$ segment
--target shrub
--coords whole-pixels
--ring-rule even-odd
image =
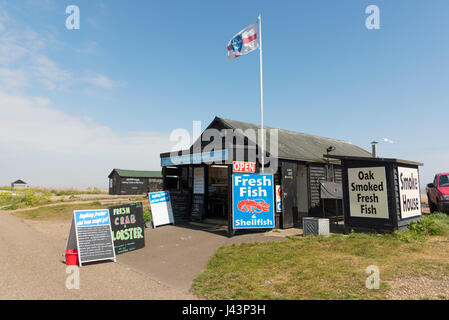
[[[48,192],[38,192],[35,190],[30,188],[22,192],[18,192],[14,195],[11,193],[3,193],[0,197],[0,204],[6,205],[5,209],[10,210],[14,210],[20,208],[31,207],[46,204],[51,202],[50,200],[51,194]]]
[[[143,214],[144,222],[151,221],[152,221],[152,214],[150,209],[143,209]]]
[[[443,213],[434,213],[432,214],[423,216],[421,219],[415,222],[411,222],[409,226],[409,231],[419,235],[426,235],[424,236],[433,235],[445,235],[449,234],[449,216]]]

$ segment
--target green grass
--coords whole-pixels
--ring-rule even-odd
[[[71,188],[65,189],[60,189],[42,188],[38,188],[38,190],[51,193],[52,195],[59,196],[72,196],[84,194],[108,194],[108,192],[106,191],[101,190],[96,187],[92,188],[88,188],[87,190],[80,190]]]
[[[104,205],[97,201],[89,203],[83,204],[63,204],[43,207],[27,210],[14,212],[13,214],[20,217],[25,219],[38,220],[67,220],[71,219],[74,210],[99,209],[107,209],[110,204]]]
[[[412,226],[411,230],[389,234],[376,234],[354,233],[347,235],[332,235],[328,237],[290,237],[286,241],[246,243],[219,248],[208,263],[206,268],[194,281],[192,289],[199,297],[209,299],[384,299],[388,290],[388,281],[404,274],[430,274],[434,276],[449,275],[449,242],[447,237],[449,229],[449,217],[444,214],[433,214],[422,218],[419,226]],[[381,287],[377,290],[366,289],[365,282],[368,275],[364,272],[369,265],[377,265],[380,269]],[[437,238],[444,241],[436,242]]]
[[[108,194],[108,191],[102,190],[96,187],[90,188],[84,190],[71,188],[59,189],[50,188],[32,187],[34,188],[22,189],[23,190],[27,190],[31,189],[36,192],[58,196],[70,196],[90,194]],[[0,190],[12,191],[10,186],[0,186]]]
[[[51,194],[47,192],[38,191],[34,189],[30,188],[23,191],[17,191],[15,195],[11,193],[0,193],[0,206],[4,206],[3,210],[4,209],[9,210],[14,210],[16,209],[30,207],[47,204],[51,202],[50,198]]]

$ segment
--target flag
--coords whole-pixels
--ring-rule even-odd
[[[250,52],[259,48],[259,43],[257,39],[257,34],[258,22],[257,22],[242,30],[233,37],[229,42],[227,48],[227,56],[229,60],[231,60],[242,55],[248,54]]]

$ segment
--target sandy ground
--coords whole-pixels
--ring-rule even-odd
[[[66,273],[66,265],[61,262],[62,255],[70,222],[50,222],[46,223],[22,220],[4,211],[0,211],[0,299],[195,299],[188,291],[166,285],[152,279],[146,275],[134,270],[127,266],[120,263],[120,255],[117,263],[101,263],[84,266],[80,268],[80,289],[74,289],[70,290],[66,288],[66,279],[71,275]]]

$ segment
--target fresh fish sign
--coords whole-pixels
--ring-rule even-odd
[[[240,229],[267,228],[274,228],[275,224],[274,213],[275,212],[273,175],[267,174],[233,174],[232,178],[233,180],[233,229]]]

